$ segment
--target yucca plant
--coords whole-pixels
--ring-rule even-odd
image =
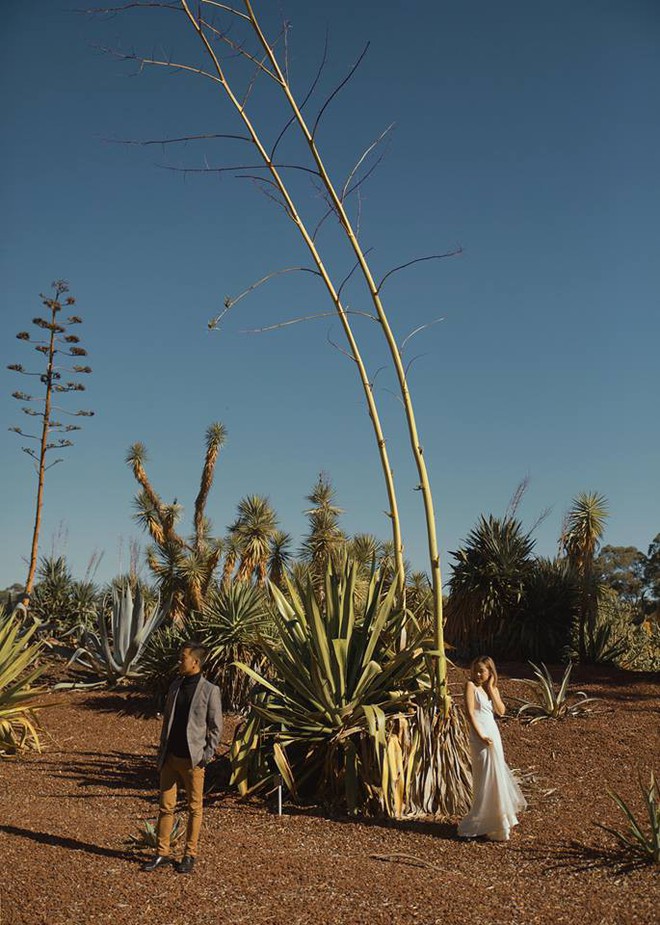
[[[109,623],[104,613],[100,614],[97,622],[98,632],[85,632],[82,645],[74,654],[70,662],[77,662],[103,676],[104,680],[97,682],[114,684],[140,676],[139,661],[149,638],[166,616],[166,609],[155,608],[148,617],[139,585],[134,600],[128,583],[122,592],[113,591],[113,607]],[[58,689],[74,686],[69,683],[57,685]]]
[[[542,663],[540,667],[530,662],[538,680],[519,679],[531,689],[534,697],[530,700],[512,698],[522,703],[517,712],[520,718],[525,714],[529,721],[530,725],[545,719],[554,719],[559,720],[569,716],[585,715],[593,711],[585,705],[594,702],[600,698],[589,697],[584,691],[569,691],[569,681],[574,663],[568,664],[557,690],[548,668]]]
[[[36,664],[42,644],[31,640],[37,628],[36,624],[25,630],[18,618],[7,616],[0,621],[0,755],[13,754],[27,746],[40,751],[40,729],[35,710],[44,705],[40,695],[46,693],[44,689],[32,687],[33,683],[44,671],[44,667]]]
[[[273,673],[270,680],[243,662],[239,667],[261,687],[261,694],[254,699],[247,721],[237,734],[231,750],[233,769],[232,780],[243,794],[270,786],[279,773],[293,795],[312,793],[316,799],[352,812],[390,807],[383,795],[393,774],[388,749],[388,724],[399,716],[414,714],[414,697],[431,686],[421,645],[414,643],[399,652],[390,640],[397,639],[403,613],[395,608],[396,586],[392,585],[385,594],[383,580],[374,572],[363,608],[356,609],[354,595],[358,566],[348,560],[341,570],[327,566],[322,605],[310,579],[306,585],[287,581],[287,597],[272,584],[270,588],[275,604],[276,639],[262,641]]]
[[[142,689],[152,697],[158,708],[162,708],[168,688],[176,676],[182,647],[185,642],[196,638],[197,624],[194,614],[180,622],[159,626],[148,638],[140,658],[140,674],[137,682]]]
[[[491,515],[481,517],[461,548],[449,554],[455,559],[450,585],[450,596],[447,608],[446,637],[464,654],[474,654],[478,650],[499,653],[501,640],[511,622],[515,620],[523,608],[526,580],[533,566],[532,554],[535,540],[523,529],[521,522],[511,517],[497,518]]]
[[[225,589],[216,589],[209,595],[203,612],[196,626],[196,638],[207,648],[208,654],[204,673],[220,687],[224,707],[231,711],[241,711],[246,707],[249,693],[253,685],[253,680],[235,666],[237,662],[242,662],[263,673],[267,671],[261,641],[265,637],[273,634],[273,622],[268,600],[261,588],[244,581],[235,581]]]
[[[660,790],[653,771],[652,770],[649,785],[645,786],[640,775],[639,780],[644,806],[649,820],[649,830],[645,831],[645,825],[636,815],[626,802],[615,792],[608,790],[609,795],[624,815],[628,824],[626,830],[622,832],[614,828],[597,823],[600,828],[615,836],[621,847],[637,861],[660,864]]]

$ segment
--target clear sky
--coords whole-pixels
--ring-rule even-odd
[[[654,0],[559,0],[554,3],[424,0],[255,1],[269,35],[277,35],[282,15],[289,21],[289,72],[298,97],[307,93],[329,34],[328,64],[305,112],[315,113],[370,41],[369,51],[355,76],[329,106],[316,136],[330,171],[340,184],[370,142],[394,122],[382,162],[362,187],[360,237],[377,276],[410,259],[463,247],[462,257],[420,264],[392,276],[382,292],[397,337],[441,317],[407,346],[411,388],[434,491],[443,565],[481,513],[502,514],[519,479],[531,480],[520,514],[529,525],[545,507],[552,511],[536,532],[538,552],[554,553],[563,514],[577,492],[597,489],[609,498],[611,513],[605,542],[645,548],[660,529],[658,394],[660,195],[660,5]],[[248,493],[267,494],[284,528],[298,539],[304,529],[305,496],[322,469],[334,480],[347,532],[372,532],[387,539],[386,498],[369,421],[353,364],[328,342],[342,343],[340,326],[330,317],[256,336],[241,331],[331,309],[327,295],[312,275],[291,273],[274,280],[234,307],[216,333],[206,327],[225,300],[273,270],[310,263],[296,230],[251,181],[227,175],[182,175],[162,167],[256,164],[241,142],[226,140],[163,148],[111,145],[106,139],[148,139],[241,131],[236,117],[209,81],[161,69],[138,70],[99,51],[98,45],[193,63],[197,52],[182,16],[166,10],[135,11],[100,20],[70,13],[60,0],[11,1],[0,5],[3,146],[0,150],[2,201],[2,363],[27,362],[29,350],[13,337],[40,311],[39,295],[56,277],[70,280],[93,373],[82,405],[96,410],[62,463],[47,474],[42,551],[65,554],[80,577],[93,551],[105,553],[96,578],[106,578],[125,567],[128,540],[141,535],[131,516],[135,485],[123,459],[130,444],[140,439],[150,451],[149,474],[166,500],[179,499],[189,515],[199,479],[206,425],[218,419],[229,429],[208,508],[219,534],[232,521],[237,501]],[[3,545],[0,587],[24,578],[34,513],[35,478],[10,426],[26,421],[10,392],[27,384],[6,370],[2,373]],[[427,564],[421,503],[395,383],[375,325],[359,318],[355,326],[372,374],[382,365],[375,388],[395,470],[407,556],[419,570]],[[288,115],[265,81],[258,81],[247,107],[268,140],[276,138]],[[353,262],[328,221],[318,239],[334,276],[341,281]],[[325,207],[308,174],[290,174],[302,208],[314,223]],[[354,277],[344,291],[351,308],[369,309],[364,289]],[[307,164],[290,130],[279,152],[283,160]]]

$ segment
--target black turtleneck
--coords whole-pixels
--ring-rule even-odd
[[[189,758],[190,752],[187,737],[187,726],[191,703],[201,676],[200,671],[195,674],[184,677],[177,695],[173,719],[168,739],[168,752],[178,757]]]

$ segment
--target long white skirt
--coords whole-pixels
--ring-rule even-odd
[[[492,714],[483,709],[478,712],[478,723],[484,735],[492,739],[492,745],[485,745],[471,728],[470,744],[473,779],[473,797],[470,811],[458,824],[458,836],[473,837],[484,835],[495,841],[505,841],[509,839],[510,829],[518,823],[517,813],[526,809],[527,803],[505,760],[499,730]]]

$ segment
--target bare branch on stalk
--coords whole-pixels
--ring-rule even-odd
[[[405,376],[407,380],[408,373],[414,362],[418,359],[427,355],[427,352],[422,354],[418,354],[413,357],[408,363],[405,368]]]
[[[196,168],[181,167],[177,167],[169,165],[156,165],[163,169],[186,174],[191,173],[220,173],[249,170],[270,170],[269,165],[257,164],[255,165],[232,165],[221,167],[214,167],[208,166]],[[278,169],[297,170],[318,176],[318,172],[312,168],[308,168],[301,165],[289,164],[279,164],[274,166]]]
[[[360,265],[359,261],[356,261],[351,269],[345,278],[344,278],[339,287],[337,293],[338,298],[341,298],[341,293],[344,287],[348,282],[355,271]],[[372,247],[365,252],[365,256],[373,250]]]
[[[340,198],[342,201],[346,198],[352,180],[362,164],[368,156],[382,141],[391,131],[394,127],[396,123],[391,123],[381,134],[379,137],[370,144],[360,157],[350,172],[344,184]]]
[[[456,250],[442,254],[432,255],[416,258],[392,269],[382,277],[376,288],[377,295],[381,293],[380,292],[386,279],[395,273],[401,270],[418,263],[430,260],[438,260],[460,255],[463,253],[462,247],[458,247]]]
[[[271,331],[291,326],[303,322],[319,318],[336,317],[336,311],[328,311],[299,317],[260,328],[252,329],[245,329],[238,332],[242,334],[257,334]],[[378,321],[377,317],[370,313],[356,310],[345,310],[345,315],[361,315],[370,319],[376,322]]]
[[[400,351],[403,352],[408,341],[412,339],[415,335],[428,328],[434,325],[443,321],[445,317],[440,317],[416,328],[409,334],[405,337],[400,347]]]
[[[334,89],[321,108],[318,114],[311,132],[312,139],[314,140],[318,126],[323,115],[328,106],[333,99],[350,80],[363,60],[370,46],[370,42],[367,42],[362,52],[356,62],[342,82]]]
[[[168,139],[151,139],[147,140],[121,139],[114,139],[106,138],[102,139],[105,143],[138,146],[142,146],[159,145],[163,146],[172,144],[183,143],[200,140],[211,140],[220,139],[239,140],[252,144],[252,140],[248,136],[220,133],[206,133],[208,134],[191,135]]]
[[[220,77],[202,69],[186,64],[166,60],[143,57],[134,53],[123,52],[106,46],[96,45],[94,47],[105,54],[120,60],[133,61],[139,64],[141,70],[146,66],[154,66],[170,68],[176,71],[190,72],[208,79],[222,86],[223,82]]]
[[[327,61],[328,43],[329,32],[326,26],[324,46],[322,59],[314,79],[307,93],[303,99],[299,107],[301,111],[309,100],[315,89],[319,81]],[[289,127],[295,120],[295,115],[292,115],[280,133],[273,146],[270,153],[270,159],[273,160],[277,148]]]

